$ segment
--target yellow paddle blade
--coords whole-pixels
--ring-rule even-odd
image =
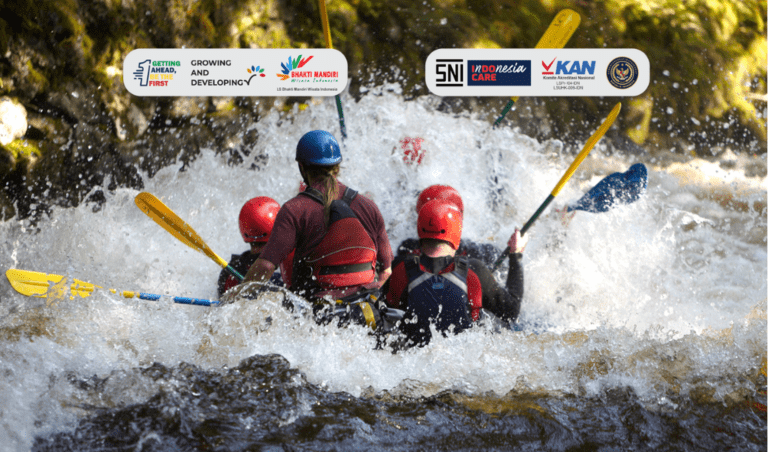
[[[575,11],[568,9],[563,9],[555,17],[548,28],[540,39],[535,48],[563,48],[580,24],[580,15]]]
[[[85,298],[91,295],[96,288],[102,288],[102,287],[76,279],[74,279],[70,287],[70,298],[74,298],[74,296],[79,296]]]
[[[48,298],[49,289],[62,282],[63,276],[15,269],[8,269],[6,273],[7,278],[14,289],[18,292],[24,295],[42,298]]]
[[[580,24],[580,15],[575,11],[568,9],[564,9],[559,12],[552,21],[547,29],[540,39],[535,48],[540,49],[555,49],[564,47]],[[519,95],[511,98],[514,103],[519,99]]]
[[[621,104],[619,101],[615,106],[611,112],[598,129],[587,141],[581,151],[551,193],[554,198],[563,187],[592,149],[603,136],[611,126],[619,114],[621,108]]]
[[[212,251],[198,234],[169,208],[152,194],[143,192],[136,196],[135,201],[136,205],[147,215],[167,231],[182,242],[194,249],[203,253],[223,267],[227,267],[228,263]]]

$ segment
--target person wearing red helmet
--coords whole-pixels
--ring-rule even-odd
[[[454,204],[463,215],[464,209],[463,201],[457,190],[456,191],[452,186],[435,184],[423,189],[417,198],[416,209],[417,214],[420,211],[424,204],[434,199],[441,199]]]
[[[352,296],[369,288],[379,287],[389,276],[393,256],[381,213],[373,201],[340,183],[337,178],[342,157],[338,143],[331,133],[316,129],[303,135],[297,146],[296,157],[301,175],[308,188],[284,204],[277,216],[273,232],[260,256],[248,271],[244,281],[266,282],[278,265],[295,249],[291,290],[313,301],[331,300]]]
[[[251,199],[244,204],[240,211],[238,219],[239,229],[243,240],[250,245],[250,249],[242,254],[231,256],[229,265],[241,274],[247,272],[250,267],[260,255],[271,234],[280,205],[274,199],[264,196],[260,196]],[[238,280],[225,269],[221,271],[218,280],[218,293],[219,297],[230,288],[238,285]],[[275,273],[271,279],[271,283],[282,286],[283,282],[280,273]]]
[[[463,201],[457,190],[448,185],[435,184],[428,187],[421,191],[417,199],[416,206],[416,212],[418,213],[423,205],[429,201],[436,199],[444,200],[455,205],[463,215],[464,209]],[[467,256],[471,258],[479,259],[487,265],[492,265],[501,253],[501,250],[491,244],[482,244],[471,241],[467,239],[462,239],[459,244],[456,254],[460,256]],[[401,242],[397,249],[397,254],[393,261],[393,268],[410,254],[419,252],[419,240],[415,238],[407,238]]]
[[[480,260],[457,255],[461,238],[463,214],[455,204],[445,199],[433,199],[425,203],[420,209],[417,224],[420,254],[412,253],[393,268],[392,274],[385,287],[385,301],[388,307],[405,311],[400,327],[411,342],[420,345],[428,343],[431,338],[430,324],[443,333],[463,331],[480,319],[481,309],[489,312],[506,322],[513,322],[517,319],[523,294],[523,271],[521,263],[522,253],[527,242],[527,237],[521,237],[518,229],[507,242],[513,252],[510,256],[506,289],[499,287],[488,267]]]

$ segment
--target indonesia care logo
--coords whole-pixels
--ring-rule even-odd
[[[531,60],[468,60],[468,86],[531,86]]]
[[[148,86],[161,87],[168,86],[168,82],[173,80],[178,68],[181,66],[180,61],[175,60],[161,61],[148,59],[138,63],[138,69],[133,72],[134,78],[139,81],[140,86],[144,87]]]
[[[301,54],[298,57],[294,58],[289,57],[287,63],[281,63],[282,72],[277,74],[281,81],[289,80],[292,82],[337,82],[339,79],[339,72],[331,70],[308,70],[310,69],[301,70],[314,56],[303,58]]]
[[[634,85],[638,78],[638,67],[634,61],[626,57],[618,57],[611,61],[607,68],[607,78],[611,85],[620,89],[627,89]]]

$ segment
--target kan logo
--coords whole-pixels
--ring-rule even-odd
[[[585,74],[594,75],[596,61],[568,61],[570,60],[558,61],[557,58],[548,63],[544,61],[541,62],[544,69],[542,73],[544,75],[587,75]],[[555,70],[553,73],[552,68],[554,64]]]

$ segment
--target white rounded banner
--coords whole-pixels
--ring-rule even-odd
[[[428,89],[434,94],[441,96],[472,96],[495,97],[518,96],[557,97],[566,96],[595,97],[609,96],[624,97],[641,95],[647,88],[650,81],[650,65],[647,57],[641,50],[633,49],[600,48],[596,49],[438,49],[429,55],[425,64],[425,76]]]
[[[335,49],[135,49],[128,54],[123,63],[123,81],[127,90],[133,95],[154,97],[169,96],[189,97],[206,96],[331,96],[341,93],[346,87],[348,79],[348,63],[343,54]]]

